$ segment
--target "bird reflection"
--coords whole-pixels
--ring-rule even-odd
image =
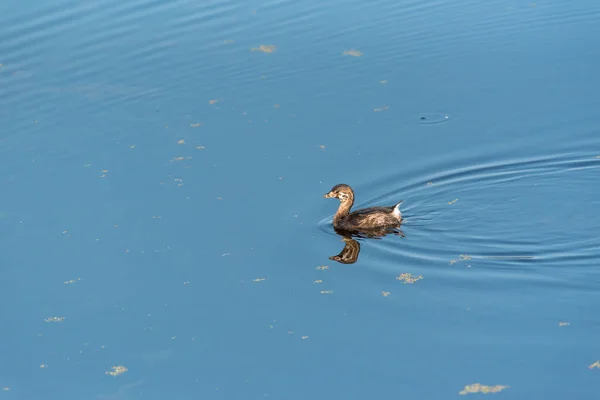
[[[344,248],[341,251],[338,255],[330,256],[329,259],[345,264],[352,264],[356,262],[358,258],[360,251],[360,243],[352,238],[351,236],[344,236],[342,239],[345,244]]]
[[[360,253],[361,248],[360,243],[353,238],[362,239],[368,238],[371,239],[380,239],[385,236],[392,234],[397,235],[403,238],[405,237],[404,233],[398,228],[381,228],[379,229],[371,229],[367,231],[347,231],[339,229],[335,229],[336,233],[342,237],[342,241],[346,244],[339,254],[329,257],[329,259],[343,264],[352,264],[356,262]]]

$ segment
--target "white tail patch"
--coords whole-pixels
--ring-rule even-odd
[[[396,204],[394,208],[392,213],[396,218],[401,219],[401,215],[400,206],[402,203],[402,201],[401,201],[397,204]]]

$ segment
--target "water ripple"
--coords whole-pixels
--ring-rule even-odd
[[[477,163],[455,168],[443,169],[439,166],[430,168],[431,173],[413,179],[387,192],[376,189],[388,186],[385,182],[401,182],[401,176],[387,176],[371,184],[371,191],[379,194],[361,201],[357,208],[369,204],[390,204],[399,199],[405,199],[403,230],[407,237],[400,242],[394,238],[368,242],[378,253],[377,258],[390,261],[402,259],[417,264],[472,266],[493,265],[497,266],[537,264],[547,266],[557,265],[580,266],[589,265],[591,259],[599,259],[597,225],[600,221],[598,216],[580,216],[577,210],[584,206],[589,208],[595,197],[577,195],[582,184],[592,188],[600,178],[600,160],[591,152],[567,153],[557,155]],[[323,231],[332,234],[330,216],[319,221],[319,228]],[[544,203],[538,204],[539,198],[544,198]],[[577,230],[577,235],[571,235],[571,230]]]

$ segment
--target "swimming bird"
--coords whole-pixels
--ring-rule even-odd
[[[333,226],[338,229],[349,231],[357,231],[384,228],[391,228],[400,227],[402,220],[402,216],[399,207],[403,200],[391,206],[382,206],[365,208],[350,212],[351,208],[354,203],[354,191],[348,184],[337,184],[323,197],[327,198],[337,198],[341,201],[339,207],[333,219]]]

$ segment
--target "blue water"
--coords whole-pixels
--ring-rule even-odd
[[[493,398],[514,399],[594,398],[600,389],[599,349],[600,305],[600,128],[598,119],[600,76],[600,4],[590,0],[575,2],[407,2],[177,1],[81,2],[52,0],[44,2],[5,1],[0,6],[0,233],[0,299],[2,306],[0,385],[1,399],[296,399],[459,398],[471,390],[494,390]],[[349,265],[330,260],[346,246],[330,225],[338,201],[322,197],[337,183],[349,183],[356,191],[356,207],[393,204],[403,198],[403,234],[374,239],[355,238],[361,249]],[[404,284],[402,273],[419,280]]]

